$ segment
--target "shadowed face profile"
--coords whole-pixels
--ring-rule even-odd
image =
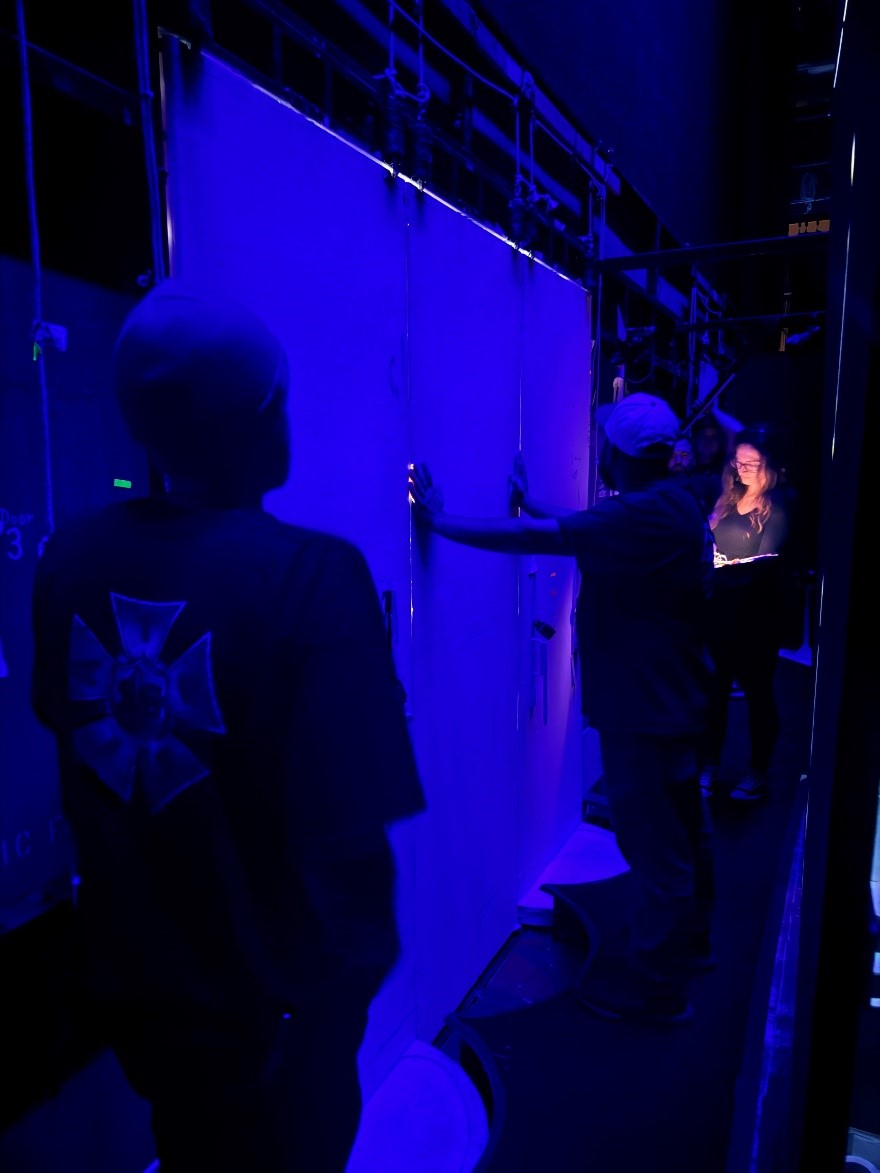
[[[709,464],[718,459],[722,453],[724,444],[724,439],[720,428],[710,423],[694,431],[692,438],[693,452],[698,463],[702,465]]]

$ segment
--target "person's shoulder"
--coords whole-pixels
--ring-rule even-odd
[[[778,510],[787,514],[794,514],[798,507],[798,493],[788,484],[778,484],[768,492],[772,510]]]
[[[584,519],[588,520],[592,517],[615,513],[620,510],[624,495],[616,491],[604,490],[589,507],[575,511],[559,520],[563,521],[574,519]]]
[[[784,504],[788,503],[795,504],[798,499],[798,494],[796,489],[788,483],[777,483],[769,492],[772,501]]]
[[[288,562],[288,575],[305,585],[309,583],[319,591],[332,592],[372,582],[372,577],[364,551],[353,540],[328,531],[286,522],[270,517],[268,524],[274,536],[274,540]]]
[[[112,533],[129,504],[125,502],[112,502],[96,509],[70,513],[57,523],[46,541],[43,552],[38,562],[38,569],[44,571],[70,557],[84,557],[90,544],[106,541],[108,535]]]
[[[292,548],[308,550],[315,556],[344,561],[359,561],[364,559],[363,552],[353,540],[332,532],[284,521],[267,514],[268,523],[275,532],[279,540],[285,542]]]
[[[681,478],[690,488],[708,513],[712,511],[722,491],[722,480],[720,472],[707,469],[695,469]]]
[[[647,508],[663,509],[673,507],[680,501],[701,502],[711,496],[710,488],[711,480],[700,475],[682,474],[660,477],[642,488],[623,494],[623,499],[630,505],[641,505]]]
[[[138,502],[114,501],[99,507],[72,513],[59,522],[55,532],[63,537],[70,535],[88,533],[110,528],[121,520]]]
[[[607,493],[597,499],[587,508],[575,510],[558,518],[554,519],[561,531],[581,530],[598,527],[620,515],[622,510],[622,496],[617,493]]]

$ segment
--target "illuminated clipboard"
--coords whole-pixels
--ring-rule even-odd
[[[722,553],[715,551],[714,556],[714,568],[718,568],[726,566],[737,565],[754,562],[760,560],[779,557],[777,553],[769,553],[746,557],[729,559]]]

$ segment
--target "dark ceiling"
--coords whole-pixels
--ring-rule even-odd
[[[510,133],[510,105],[472,80],[475,74],[510,83],[478,49],[483,29],[531,74],[535,84],[597,153],[587,163],[610,163],[619,182],[602,208],[609,224],[633,252],[654,253],[653,271],[687,292],[696,266],[720,297],[724,316],[736,322],[737,344],[772,343],[787,313],[807,315],[789,322],[793,334],[812,329],[824,307],[826,272],[823,248],[738,251],[735,242],[785,237],[793,224],[815,229],[831,220],[832,81],[837,8],[836,0],[671,0],[660,6],[633,0],[591,5],[576,0],[540,5],[514,0],[398,0],[394,33],[399,47],[419,48],[448,89],[425,105],[432,155],[429,181],[484,219],[510,231],[514,166],[504,145]],[[61,271],[129,292],[151,278],[152,258],[134,38],[135,5],[74,6],[29,0],[24,16],[30,51],[23,74],[15,3],[0,0],[4,158],[10,160],[9,209],[0,230],[0,251]],[[146,26],[154,46],[157,24],[192,37],[206,36],[270,77],[299,104],[319,108],[378,152],[388,152],[387,98],[376,79],[387,69],[391,10],[387,0],[224,0],[166,3],[147,5]],[[543,171],[574,197],[550,214],[535,206],[533,247],[564,272],[595,282],[597,253],[590,233],[598,195],[581,160],[545,135],[539,146]],[[631,329],[666,331],[653,359],[677,369],[689,343],[652,300],[622,272],[606,273],[606,331],[613,336],[619,307]],[[417,16],[432,39],[414,40]],[[402,79],[415,91],[416,81],[399,62]],[[703,247],[699,256],[674,251],[686,245]],[[497,134],[481,134],[474,113]]]
[[[799,184],[795,170],[810,163],[827,185],[831,150],[830,113],[838,6],[834,0],[723,0],[708,4],[695,0],[671,0],[651,6],[640,0],[617,0],[612,4],[561,3],[537,6],[516,0],[481,0],[481,8],[588,134],[601,139],[613,150],[615,164],[681,243],[701,244],[784,233]]]

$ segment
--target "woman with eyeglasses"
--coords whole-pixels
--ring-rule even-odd
[[[791,529],[794,495],[782,484],[784,473],[775,457],[772,436],[763,428],[742,429],[735,437],[734,455],[722,473],[722,489],[709,520],[715,544],[715,566],[709,628],[709,644],[716,670],[704,749],[701,783],[704,794],[711,796],[718,788],[720,763],[727,732],[729,702],[734,681],[739,685],[748,707],[749,768],[729,792],[732,800],[752,803],[767,796],[769,769],[781,726],[775,690],[775,672],[781,643],[780,604],[785,554]]]

